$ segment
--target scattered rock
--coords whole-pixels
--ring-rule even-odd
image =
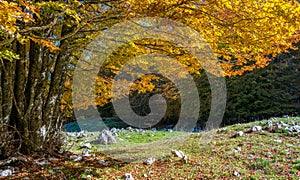
[[[87,132],[83,131],[81,131],[77,133],[77,138],[80,138],[87,137]]]
[[[131,173],[125,173],[125,175],[123,176],[125,180],[134,180],[134,179]]]
[[[187,157],[182,151],[178,150],[171,150],[171,153],[175,155],[180,158],[182,159],[180,160],[183,160],[186,164],[188,159]]]
[[[236,134],[236,135],[241,137],[241,135],[242,137],[244,133],[243,132],[243,131],[238,131]]]
[[[27,162],[27,159],[23,157],[19,156],[21,157],[12,157],[7,160],[3,161],[0,161],[0,166],[7,166],[12,165],[19,162]]]
[[[182,159],[183,162],[186,163],[188,162],[188,157],[186,156],[185,155]]]
[[[77,162],[82,160],[83,159],[82,156],[81,156],[74,155],[70,157],[73,161]]]
[[[277,139],[273,141],[277,143],[282,143],[282,140],[278,139]]]
[[[252,128],[252,132],[257,132],[262,131],[262,127],[260,126],[255,126],[253,127]]]
[[[271,131],[273,128],[273,122],[270,120],[267,121],[268,129]]]
[[[109,131],[112,133],[117,133],[119,131],[115,128],[113,128]]]
[[[232,150],[236,153],[237,153],[242,151],[241,147],[238,147]]]
[[[255,158],[256,157],[252,154],[250,154],[249,157],[251,159]]]
[[[132,132],[133,130],[133,128],[129,126],[130,127],[128,127],[125,129]]]
[[[75,132],[67,132],[66,135],[72,137],[76,137],[77,135],[77,133]]]
[[[87,179],[91,179],[92,177],[92,175],[87,175],[86,177]]]
[[[114,144],[116,143],[116,139],[115,138],[110,131],[106,130],[103,130],[99,136],[99,140],[100,144],[106,145],[109,144]]]
[[[87,175],[86,177],[87,179],[91,179],[92,177],[92,175]]]
[[[281,121],[279,123],[284,127],[289,127],[289,125]]]
[[[173,130],[171,129],[166,130],[169,132],[173,132]]]
[[[179,150],[171,150],[171,153],[175,155],[180,158],[182,158],[186,155],[181,151]]]
[[[151,131],[157,131],[157,129],[155,128],[151,128]]]
[[[82,145],[81,148],[86,148],[91,149],[92,146],[91,143],[86,143]]]
[[[300,133],[300,126],[298,125],[293,125],[292,127],[295,132]]]
[[[3,176],[4,177],[11,176],[13,174],[13,170],[11,169],[5,169],[7,170],[2,170],[4,171],[0,170],[0,177]]]
[[[238,176],[240,176],[239,172],[235,171],[234,170],[234,174],[233,172],[234,176],[240,177]]]
[[[51,163],[46,160],[43,161],[37,162],[36,163],[36,164],[42,166],[50,164]]]
[[[278,123],[275,125],[275,130],[281,130],[282,128],[282,124]]]
[[[148,158],[145,162],[145,164],[150,165],[151,165],[155,162],[155,158],[149,157],[151,158]]]
[[[290,133],[295,132],[300,133],[300,126],[298,125],[294,122],[292,122],[292,125],[287,124],[282,122],[281,120],[280,122],[275,125],[274,129],[277,130],[282,130],[284,127],[284,130],[286,130],[290,132]]]
[[[92,155],[88,153],[92,152],[89,150],[83,150],[82,153],[83,158],[84,157],[88,157]]]
[[[283,118],[285,118],[289,119],[289,116],[287,115],[283,115]]]

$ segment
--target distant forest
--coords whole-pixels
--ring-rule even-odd
[[[238,123],[243,123],[273,117],[279,117],[284,115],[295,116],[299,116],[300,110],[300,50],[290,50],[289,52],[278,55],[266,68],[258,69],[246,73],[240,76],[226,78],[227,86],[227,106],[222,123],[223,126]],[[199,123],[203,125],[208,117],[210,109],[210,85],[204,72],[200,77],[196,77],[196,81],[199,91],[201,103],[199,119]],[[178,119],[180,108],[179,100],[168,100],[168,109],[164,120],[159,124],[168,124],[175,123]],[[102,107],[97,107],[102,117],[116,116],[113,110],[112,104],[108,104]],[[144,115],[149,111],[148,107],[143,104],[143,106],[134,106],[133,102],[134,110],[137,114]],[[136,95],[134,102],[140,102],[142,98],[149,97],[150,96],[141,95]],[[300,43],[296,46],[300,47]]]

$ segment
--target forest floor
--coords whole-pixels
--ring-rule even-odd
[[[268,119],[255,122],[244,124],[238,124],[221,128],[213,131],[196,133],[164,132],[157,131],[157,132],[146,131],[142,134],[137,132],[124,133],[120,133],[118,137],[125,140],[121,142],[117,141],[116,145],[100,145],[93,142],[90,151],[91,156],[84,157],[79,161],[74,161],[68,157],[58,158],[51,158],[47,157],[39,159],[34,159],[30,157],[24,157],[28,160],[20,162],[16,165],[14,175],[6,178],[13,179],[124,179],[123,177],[126,173],[130,173],[134,179],[295,179],[299,179],[300,175],[300,132],[291,132],[283,128],[278,130],[273,125],[272,130],[268,128]],[[279,123],[292,126],[292,123],[300,125],[300,117],[291,117],[289,118],[273,118],[269,120],[274,125]],[[79,147],[87,140],[73,140],[71,141],[79,143],[67,148],[74,154],[80,154],[83,149]],[[188,157],[187,161],[183,161],[171,153],[172,149],[180,150]],[[142,163],[152,156],[156,159],[153,164],[149,165]],[[254,131],[252,130],[254,126],[261,126],[262,130]],[[89,136],[92,139],[95,132]],[[243,134],[237,135],[240,130]]]

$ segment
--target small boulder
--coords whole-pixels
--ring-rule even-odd
[[[36,162],[36,164],[42,166],[51,164],[50,163],[50,162],[46,160],[38,162]]]
[[[171,153],[175,155],[180,158],[183,158],[185,156],[183,152],[179,150],[171,150]]]
[[[144,163],[148,165],[152,165],[155,161],[155,158],[151,157],[147,159]]]
[[[86,143],[82,145],[81,148],[86,148],[91,149],[92,146],[91,143]]]
[[[282,128],[282,124],[278,123],[275,125],[275,130],[281,130]]]
[[[188,158],[182,151],[178,150],[171,150],[171,153],[175,155],[180,158],[182,159],[180,160],[183,160],[186,164],[188,159]]]
[[[299,125],[296,125],[292,126],[292,127],[295,132],[300,133],[300,126]]]
[[[182,159],[183,162],[186,163],[188,162],[188,157],[186,156],[185,155]]]
[[[268,129],[271,131],[273,128],[273,122],[270,120],[268,120],[267,123]]]
[[[82,156],[81,156],[73,155],[75,156],[71,156],[71,159],[75,162],[81,161],[83,159]]]
[[[125,129],[131,132],[133,132],[133,128],[129,126],[130,127],[128,127]]]
[[[77,137],[76,132],[67,132],[66,135],[70,137],[76,137],[76,135]]]
[[[234,170],[234,174],[233,172],[234,176],[239,177],[240,176],[239,172],[235,171]]]
[[[277,139],[273,141],[277,143],[282,143],[282,140],[278,139]]]
[[[103,130],[99,136],[99,143],[105,145],[110,144],[114,144],[116,143],[116,139],[115,138],[111,132],[107,130]]]
[[[89,169],[85,169],[84,172],[86,173],[90,173],[92,171]]]
[[[81,131],[77,133],[77,138],[80,138],[87,137],[87,132],[83,131]]]
[[[242,132],[244,131],[239,131],[235,133],[237,134],[236,135],[241,137],[241,135],[242,137],[244,133]]]
[[[285,118],[289,119],[289,115],[283,115],[283,118]]]
[[[119,131],[115,128],[111,128],[110,131],[112,133],[117,133]]]
[[[0,178],[1,176],[4,177],[11,176],[13,174],[13,170],[11,169],[5,169],[7,170],[2,170],[4,171],[0,170]]]
[[[236,153],[238,153],[242,151],[241,147],[236,147],[238,148],[234,148],[233,151]]]
[[[249,157],[249,159],[254,159],[256,157],[252,154],[250,154]]]
[[[88,157],[92,155],[88,153],[92,152],[89,150],[88,150],[83,150],[82,153],[82,157]]]
[[[125,180],[134,180],[134,179],[131,173],[125,173],[125,175],[123,176]]]
[[[253,126],[252,128],[252,132],[257,132],[262,131],[262,127],[260,126]]]
[[[90,175],[90,174],[86,176],[86,179],[90,179],[94,176],[92,175]]]

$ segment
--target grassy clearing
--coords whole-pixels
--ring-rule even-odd
[[[169,154],[171,149],[176,148],[179,144],[183,144],[186,140],[189,137],[190,133],[184,132],[178,132],[156,131],[146,130],[142,132],[130,131],[126,131],[118,134],[117,140],[117,144],[105,145],[99,145],[97,138],[100,133],[89,132],[87,138],[78,139],[75,137],[67,137],[70,139],[67,141],[72,143],[66,143],[64,148],[74,153],[79,154],[84,150],[81,147],[84,143],[89,142],[92,144],[92,152],[101,152],[106,155],[112,158],[128,162],[141,162],[150,156],[157,158],[161,158]]]
[[[77,162],[63,160],[42,169],[38,167],[31,169],[31,173],[25,176],[36,178],[44,177],[51,179],[63,178],[66,179],[85,179],[92,175],[92,179],[121,179],[125,173],[131,173],[135,179],[240,179],[299,179],[300,175],[300,141],[299,134],[288,135],[285,131],[271,133],[267,131],[259,132],[248,132],[255,125],[260,125],[265,126],[267,120],[264,121],[235,125],[222,128],[216,130],[213,137],[209,143],[201,143],[200,139],[208,134],[204,132],[186,135],[187,134],[173,134],[157,132],[156,136],[148,135],[153,132],[146,132],[144,135],[135,133],[129,133],[130,138],[126,139],[126,134],[119,134],[126,142],[122,148],[122,143],[111,146],[102,146],[102,148],[94,144],[93,150],[96,156],[87,158],[83,161]],[[163,146],[168,152],[159,157],[155,163],[151,165],[147,165],[140,163],[135,163],[123,162],[112,158],[113,153],[107,155],[107,152],[113,152],[122,154],[121,148],[124,150],[123,154],[128,157],[138,154],[141,161],[152,155],[151,153],[160,152]],[[170,153],[170,148],[181,150],[189,157],[188,163],[184,163]],[[300,124],[300,118],[292,118],[288,119],[280,118],[276,118],[274,122],[282,121],[288,124],[292,120]],[[235,133],[241,130],[246,133],[240,137],[234,137]],[[105,160],[105,164],[100,164],[98,160]],[[59,170],[55,170],[56,165],[63,168]],[[184,136],[177,141],[175,137]],[[20,173],[20,178],[24,176]],[[137,147],[141,148],[138,152]],[[150,148],[151,152],[147,152]]]

